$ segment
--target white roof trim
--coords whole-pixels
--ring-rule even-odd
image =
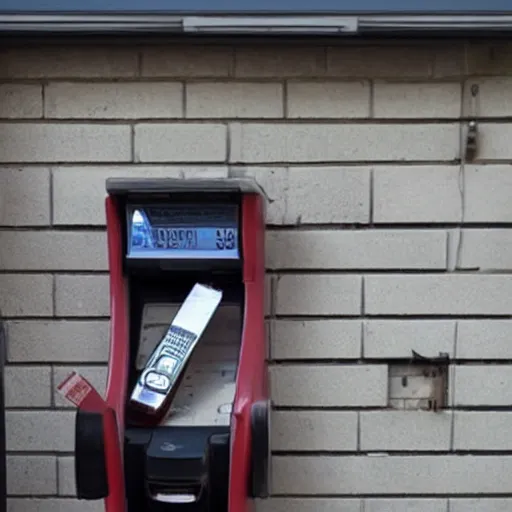
[[[358,34],[386,32],[416,32],[420,33],[469,31],[478,33],[484,31],[512,31],[512,14],[490,15],[357,15],[352,16],[326,15],[234,15],[212,16],[162,15],[76,14],[0,14],[0,32],[61,33],[104,33],[118,32],[139,34],[148,33],[182,33],[225,34],[301,34],[305,35],[324,34]]]

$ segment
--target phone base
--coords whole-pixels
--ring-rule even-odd
[[[227,493],[229,478],[229,427],[208,426],[206,427],[160,427],[140,438],[147,441],[143,444],[139,444],[137,452],[144,457],[144,472],[146,511],[151,512],[161,511],[166,512],[174,511],[193,512],[227,512]]]

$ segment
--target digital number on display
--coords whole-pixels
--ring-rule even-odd
[[[236,233],[235,229],[227,228],[199,228],[195,229],[179,228],[152,228],[152,237],[157,249],[164,249],[189,250],[233,250],[236,246]]]
[[[129,249],[131,257],[146,257],[153,258],[157,257],[214,258],[238,258],[238,230],[234,227],[230,227],[205,225],[188,227],[172,225],[173,220],[172,215],[163,220],[159,214],[158,218],[151,219],[151,212],[144,209],[136,209],[131,213]],[[209,224],[203,218],[201,224]],[[227,222],[218,222],[223,225]]]

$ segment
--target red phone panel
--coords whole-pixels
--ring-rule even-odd
[[[262,198],[254,193],[243,197],[242,210],[243,257],[244,261],[243,277],[245,285],[245,309],[243,330],[233,410],[230,478],[229,499],[229,512],[252,512],[252,502],[249,498],[249,477],[251,454],[251,406],[254,402],[268,397],[268,390],[266,366],[266,342],[264,318],[265,280],[265,230],[263,204]]]
[[[128,374],[129,350],[129,331],[126,281],[123,274],[123,242],[122,223],[116,203],[116,199],[112,197],[106,197],[106,207],[108,258],[110,277],[110,339],[109,366],[106,389],[106,403],[115,413],[115,417],[109,417],[108,422],[109,427],[106,431],[106,458],[108,473],[109,495],[105,500],[105,506],[106,512],[125,512],[125,491],[123,457],[124,435],[124,407],[126,399]]]

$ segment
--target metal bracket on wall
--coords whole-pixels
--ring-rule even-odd
[[[472,162],[477,154],[478,148],[478,128],[476,119],[478,115],[478,100],[479,88],[477,84],[472,84],[470,91],[470,114],[472,119],[469,122],[467,127],[465,153],[465,161]]]

